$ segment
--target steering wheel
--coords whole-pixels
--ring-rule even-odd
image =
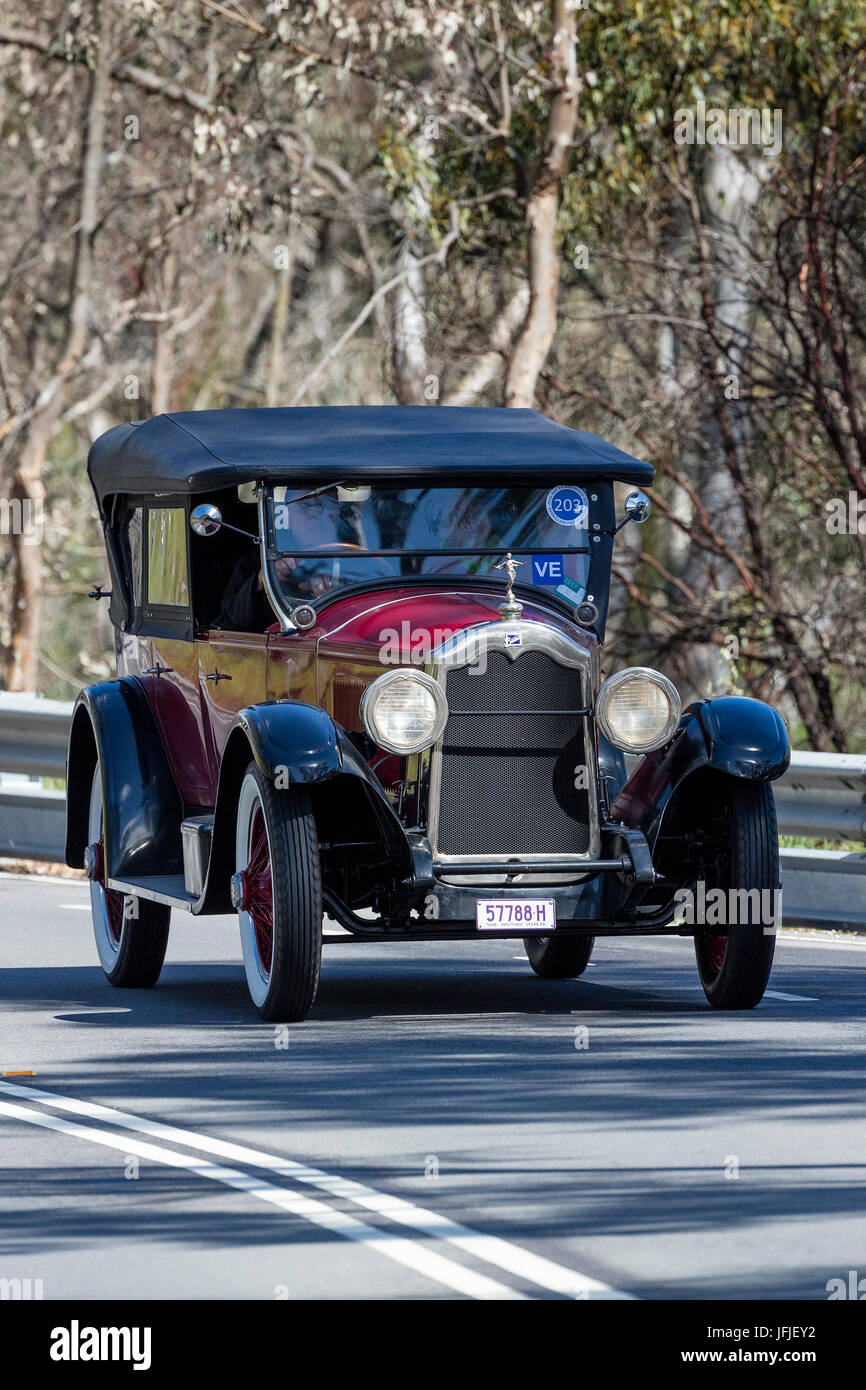
[[[355,543],[341,542],[333,542],[319,545],[312,547],[312,550],[316,552],[323,551],[328,551],[337,549],[342,550],[347,550],[364,551],[366,548]]]
[[[349,553],[366,553],[366,547],[356,543],[335,541],[321,544],[311,547],[307,553],[312,553],[337,551]],[[339,556],[334,556],[330,573],[320,572],[312,577],[309,586],[315,590],[315,580],[321,585],[320,593],[331,587],[334,582],[339,579]],[[380,570],[381,576],[390,573],[389,569],[385,568]],[[377,559],[384,560],[384,557],[370,557]],[[319,595],[314,592],[314,597]]]

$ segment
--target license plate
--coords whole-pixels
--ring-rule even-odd
[[[550,933],[556,929],[556,909],[554,899],[522,899],[492,900],[486,899],[476,901],[476,922],[478,931],[511,930],[523,933]]]

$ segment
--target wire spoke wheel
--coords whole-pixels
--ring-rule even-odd
[[[97,762],[92,779],[88,827],[93,873],[90,882],[91,912],[98,955],[105,976],[112,985],[125,988],[148,988],[156,983],[164,961],[170,924],[170,907],[130,896],[106,887],[106,864],[101,769]]]
[[[270,979],[273,950],[273,888],[270,853],[262,808],[260,804],[255,810],[251,826],[248,864],[243,871],[246,907],[251,916],[256,946],[264,978]]]
[[[722,921],[696,926],[694,941],[699,974],[708,1002],[719,1009],[745,1009],[754,1007],[763,999],[774,957],[777,897],[781,882],[775,805],[771,784],[732,779],[726,787],[716,823],[717,829],[709,838],[707,902],[710,898],[710,888],[722,891],[715,895],[714,906]]]
[[[278,792],[252,762],[243,780],[238,799],[236,838],[236,869],[232,882],[232,899],[238,913],[245,972],[250,994],[262,1017],[269,1021],[299,1021],[305,1018],[315,998],[320,970],[322,909],[319,854],[315,822],[308,794],[297,787]]]

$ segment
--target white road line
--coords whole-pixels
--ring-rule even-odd
[[[58,906],[63,910],[75,910],[89,912],[91,911],[91,906],[89,903],[85,904],[75,904],[63,903]]]
[[[525,954],[512,957],[513,960],[528,964],[528,959]],[[586,969],[594,968],[599,962],[590,961],[585,968]]]
[[[847,941],[836,941],[798,936],[790,936],[786,934],[782,934],[777,937],[777,946],[792,946],[811,949],[830,950],[866,951],[866,941],[854,939]]]
[[[65,889],[80,887],[87,889],[89,885],[87,879],[63,875],[23,873],[8,872],[0,870],[0,884],[42,883]]]
[[[439,1214],[392,1195],[290,1159],[137,1116],[113,1108],[1,1081],[0,1091],[99,1120],[267,1170],[297,1182],[310,1185],[385,1216],[424,1235],[443,1240],[486,1262],[552,1292],[575,1298],[615,1300],[633,1297],[607,1284],[528,1251],[501,1238],[485,1235]]]
[[[791,946],[812,949],[862,951],[866,951],[866,939],[859,935],[850,940],[830,940],[823,938],[803,936],[798,934],[793,934],[793,929],[784,929],[776,934],[776,949]],[[685,947],[690,945],[689,939],[674,935],[668,936],[659,935],[645,938],[658,943],[682,943]],[[639,956],[633,956],[634,961],[640,960]]]
[[[98,1130],[24,1107],[0,1101],[0,1114],[122,1152],[134,1154],[146,1160],[185,1170],[246,1193],[318,1226],[364,1245],[452,1290],[478,1300],[523,1300],[525,1295],[442,1256],[403,1236],[392,1236],[346,1213],[338,1211],[312,1198],[298,1195],[237,1170],[185,1155],[174,1150]]]
[[[698,985],[661,985],[651,992],[660,996],[675,992],[686,992],[704,997],[702,987]],[[805,996],[766,989],[763,998],[787,1001],[808,1002],[820,1002],[819,998],[814,996]]]

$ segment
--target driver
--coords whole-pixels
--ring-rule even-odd
[[[347,510],[333,493],[324,492],[301,498],[291,504],[289,510],[291,525],[289,530],[280,534],[280,549],[284,551],[307,551],[341,544],[341,526]],[[276,570],[281,580],[288,581],[304,596],[318,597],[331,586],[334,564],[334,556],[295,556],[286,553],[276,562]]]
[[[273,622],[275,616],[264,590],[259,551],[256,546],[240,558],[226,588],[215,627],[232,631],[263,632]],[[341,517],[341,508],[337,498],[327,493],[299,499],[290,506],[292,529],[281,534],[281,549],[309,550],[335,544]],[[275,569],[279,578],[298,590],[299,596],[317,597],[330,587],[334,561],[332,557],[282,555],[276,562]]]
[[[226,588],[219,613],[213,625],[216,628],[230,631],[253,632],[263,632],[274,620],[275,616],[263,588],[259,549],[256,544],[243,554],[237,563]]]

